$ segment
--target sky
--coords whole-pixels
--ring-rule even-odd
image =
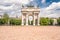
[[[24,5],[29,5],[30,4],[35,6],[39,6],[40,10],[40,17],[57,17],[55,18],[60,17],[60,0],[0,0],[0,15],[4,15],[2,14],[6,13],[11,17],[16,17],[16,16],[20,17],[21,15],[21,6]]]

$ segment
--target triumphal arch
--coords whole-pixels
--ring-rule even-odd
[[[39,22],[40,17],[39,19],[40,8],[36,7],[24,7],[21,9],[22,17],[22,25],[29,25],[29,16],[33,16],[32,17],[33,22],[32,20],[33,24],[34,25],[40,25]]]

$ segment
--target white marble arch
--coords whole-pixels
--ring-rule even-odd
[[[32,16],[33,18],[33,25],[39,25],[39,18],[40,8],[22,8],[21,12],[22,14],[22,25],[24,25],[24,24],[24,20],[26,24],[25,25],[28,25],[29,16]],[[37,24],[35,20],[37,19]]]

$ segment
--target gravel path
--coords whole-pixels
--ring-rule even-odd
[[[37,26],[0,26],[0,40],[60,40],[60,27],[54,26],[39,26],[41,27]]]

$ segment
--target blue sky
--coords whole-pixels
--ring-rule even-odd
[[[4,15],[2,14],[7,13],[9,16],[14,17],[19,16],[20,18],[21,14],[21,5],[27,5],[31,4],[39,6],[41,10],[40,11],[40,16],[43,17],[60,17],[60,0],[0,0],[0,15]]]
[[[36,2],[38,6],[39,5],[41,7],[46,7],[53,3],[54,2],[58,3],[59,1],[60,3],[60,0],[44,0],[46,1],[39,0],[35,0],[32,2]]]

